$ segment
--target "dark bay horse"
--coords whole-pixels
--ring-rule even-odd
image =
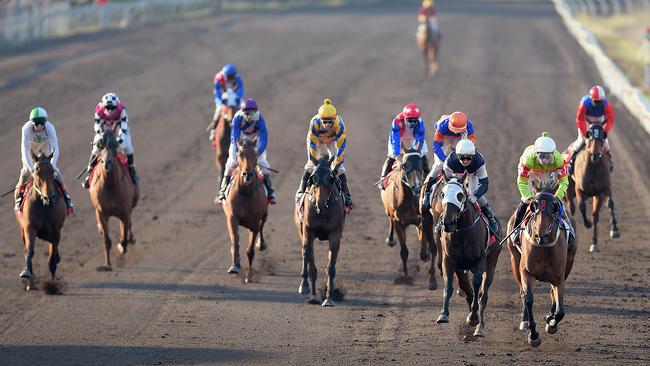
[[[110,256],[110,250],[112,246],[108,224],[110,217],[115,217],[120,221],[121,237],[116,249],[122,254],[126,254],[129,243],[135,243],[135,238],[132,231],[132,222],[131,218],[132,210],[136,207],[139,197],[139,186],[133,184],[128,170],[121,161],[117,151],[119,145],[115,132],[120,124],[115,124],[112,129],[103,133],[99,145],[98,162],[94,170],[90,183],[89,192],[91,200],[95,209],[98,231],[104,238],[105,260],[104,266],[98,268],[99,271],[112,271]]]
[[[441,213],[443,229],[439,235],[441,244],[442,268],[445,284],[443,308],[437,322],[446,324],[449,320],[449,300],[453,293],[453,275],[456,274],[460,287],[464,291],[470,312],[466,320],[467,324],[475,327],[474,337],[485,337],[484,322],[484,312],[487,305],[489,289],[493,280],[501,246],[496,243],[488,246],[490,237],[487,222],[483,220],[478,207],[468,201],[468,195],[464,181],[468,174],[464,174],[460,179],[455,177],[448,180],[442,188],[439,199],[442,209]],[[465,270],[472,271],[472,286],[470,286]]]
[[[236,274],[241,270],[239,248],[239,225],[249,229],[249,243],[246,251],[248,258],[249,267],[245,280],[246,284],[252,280],[252,265],[255,254],[255,245],[259,233],[259,239],[256,246],[261,251],[267,249],[263,234],[263,228],[268,216],[268,203],[267,194],[257,172],[257,162],[256,141],[244,140],[244,143],[238,143],[237,161],[238,165],[233,173],[231,186],[227,192],[226,198],[223,208],[225,214],[227,226],[231,240],[231,253],[232,263],[227,273]]]
[[[601,124],[595,123],[590,125],[589,129],[586,134],[585,147],[578,154],[575,159],[574,175],[569,177],[570,181],[567,192],[571,213],[575,214],[575,199],[577,198],[579,208],[583,218],[584,225],[588,228],[593,227],[592,243],[589,252],[599,252],[598,235],[598,226],[600,210],[606,198],[610,214],[610,221],[611,227],[610,238],[619,238],[620,234],[617,224],[611,186],[610,171],[610,160],[603,151],[607,135]],[[593,223],[587,218],[586,209],[586,200],[593,196],[592,211]]]
[[[402,269],[404,276],[408,279],[407,263],[409,252],[406,242],[406,229],[411,225],[415,225],[421,242],[420,259],[428,262],[430,249],[428,243],[422,236],[421,223],[421,218],[418,207],[418,198],[423,180],[423,163],[419,153],[414,150],[406,150],[401,162],[397,162],[388,178],[388,182],[384,190],[381,190],[381,197],[385,212],[389,220],[390,230],[386,241],[390,247],[395,246],[394,233],[396,233],[400,244],[400,255],[402,262]],[[431,275],[429,286],[432,290],[437,287],[435,276]]]
[[[19,276],[23,280],[26,290],[34,289],[32,261],[35,252],[34,245],[37,237],[49,243],[49,250],[48,265],[51,276],[51,282],[55,281],[57,266],[61,259],[58,249],[61,237],[61,232],[66,216],[66,208],[61,191],[55,180],[55,171],[50,162],[55,152],[51,151],[49,155],[41,153],[37,155],[31,153],[34,168],[31,185],[26,192],[24,197],[22,211],[16,214],[17,222],[20,228],[22,240],[24,245],[25,267]]]
[[[307,302],[313,304],[318,304],[316,292],[317,269],[314,257],[314,240],[329,241],[329,248],[327,282],[326,296],[321,306],[334,306],[333,296],[334,290],[334,279],[336,272],[336,265],[345,219],[344,203],[340,182],[331,169],[329,156],[321,156],[309,180],[309,185],[304,196],[296,205],[294,219],[301,243],[303,260],[301,273],[302,279],[299,289],[299,293],[305,295],[309,294]]]
[[[508,248],[510,253],[512,272],[519,288],[523,307],[522,314],[522,320],[519,329],[524,330],[529,329],[528,344],[534,347],[541,345],[541,338],[537,332],[533,314],[533,291],[536,280],[551,283],[551,310],[545,317],[547,334],[555,334],[558,330],[558,325],[565,315],[563,298],[565,290],[565,282],[572,268],[577,247],[575,233],[571,233],[565,218],[565,213],[561,202],[554,197],[553,193],[556,187],[541,187],[537,185],[536,189],[537,193],[527,210],[525,218],[522,222],[522,230],[510,236]],[[510,219],[508,225],[508,232],[512,232],[516,213]],[[512,240],[514,235],[519,235],[521,246],[517,247]],[[575,225],[573,218],[569,217],[571,225]]]
[[[420,20],[417,30],[416,37],[416,41],[424,62],[424,70],[427,75],[432,76],[436,74],[438,67],[437,60],[440,41],[440,34],[434,33],[428,20],[424,18]]]
[[[215,156],[214,160],[218,176],[218,182],[221,182],[225,173],[225,167],[228,156],[228,150],[230,145],[230,141],[232,125],[232,120],[234,115],[237,111],[236,108],[224,105],[215,130],[215,137],[213,141],[213,147],[215,151]],[[215,203],[218,203],[218,199],[219,193],[217,188],[217,194],[215,198]]]

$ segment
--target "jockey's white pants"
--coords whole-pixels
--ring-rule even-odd
[[[424,142],[420,150],[420,157],[425,157],[428,152],[428,148],[426,142]],[[395,159],[396,157],[392,152],[392,145],[390,141],[388,143],[387,152],[388,150],[387,156],[392,158]],[[406,146],[413,146],[413,142],[407,143],[403,145]],[[400,149],[401,151],[399,152],[404,153],[404,149]]]
[[[228,158],[226,164],[226,171],[225,176],[230,176],[237,167],[238,165],[237,154],[233,145],[231,144],[229,151]],[[270,166],[267,160],[266,155],[266,149],[262,154],[258,155],[257,164],[261,169],[263,174],[266,175],[270,174],[270,169],[269,171]]]
[[[132,144],[130,132],[121,132],[117,137],[120,142],[119,146],[118,151],[126,155],[130,155],[134,153],[134,150]],[[95,155],[98,151],[97,143],[102,140],[101,134],[95,134],[93,141],[93,145],[92,154]]]
[[[584,141],[585,143],[585,137],[583,137],[579,130],[575,141],[569,146],[574,153],[578,146],[580,146]],[[609,142],[607,138],[605,140],[604,146],[604,150],[605,152],[609,152],[610,148]]]

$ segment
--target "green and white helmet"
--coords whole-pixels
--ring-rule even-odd
[[[37,107],[32,109],[30,113],[29,120],[36,124],[44,124],[48,119],[47,112],[44,108],[40,107]]]

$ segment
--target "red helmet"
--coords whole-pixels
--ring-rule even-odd
[[[420,109],[418,108],[416,104],[412,103],[405,105],[402,112],[405,119],[406,118],[420,118],[421,112],[420,114]]]
[[[589,94],[592,100],[596,101],[600,101],[606,98],[604,88],[598,85],[591,87]]]

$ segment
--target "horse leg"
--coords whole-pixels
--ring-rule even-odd
[[[428,273],[429,271],[429,277],[428,290],[437,290],[437,281],[435,277],[436,272],[435,269],[435,260],[437,252],[435,244],[433,240],[432,224],[432,220],[430,216],[424,217],[424,214],[422,218],[422,223],[418,230],[418,235],[421,242],[421,246],[426,246],[429,252],[430,267]]]
[[[430,257],[430,247],[428,243],[423,236],[423,230],[421,224],[418,226],[416,226],[417,235],[420,242],[420,260],[424,262],[425,262],[429,261]]]
[[[24,229],[22,236],[23,236],[24,247],[25,265],[24,269],[20,274],[20,278],[23,279],[25,286],[25,290],[28,291],[34,288],[33,272],[32,261],[34,254],[34,245],[36,238],[36,234],[33,230],[29,229]]]
[[[500,248],[494,247],[492,248],[497,251],[494,256],[487,255],[487,259],[486,270],[483,274],[482,282],[481,287],[479,313],[479,323],[476,328],[474,334],[475,337],[484,337],[485,333],[484,312],[487,306],[489,289],[493,281],[496,269]]]
[[[586,212],[586,202],[584,197],[583,196],[583,192],[579,190],[576,190],[576,194],[578,203],[578,206],[582,215],[584,224],[586,228],[591,228],[592,226],[592,222],[588,220]]]
[[[112,242],[109,235],[108,224],[108,218],[104,216],[102,212],[96,209],[96,214],[97,226],[99,234],[104,236],[105,262],[104,266],[96,268],[99,271],[111,271],[112,267],[110,257],[110,250],[112,246]]]
[[[259,237],[256,244],[256,248],[260,251],[262,251],[266,250],[267,246],[267,244],[264,238],[263,231],[264,226],[267,219],[267,213],[265,213],[263,218],[260,223]]]
[[[593,198],[592,210],[593,224],[593,229],[592,244],[589,251],[593,253],[594,252],[599,252],[598,233],[599,212],[601,208],[604,201],[604,195],[600,195]]]
[[[59,235],[55,235],[49,245],[48,261],[48,265],[50,272],[51,276],[51,280],[54,281],[58,264],[61,260],[58,248],[60,240],[60,233],[57,234]]]
[[[400,257],[402,261],[402,271],[405,277],[409,279],[407,264],[409,253],[406,243],[406,239],[405,226],[400,223],[396,222],[395,224],[396,228],[395,229],[400,245]]]
[[[389,234],[386,240],[386,242],[389,247],[393,247],[396,245],[396,241],[394,239],[394,224],[393,220],[389,218],[389,223],[390,227]]]
[[[339,250],[340,246],[340,236],[335,238],[331,238],[329,241],[328,268],[327,281],[327,285],[326,298],[322,304],[323,307],[328,306],[335,306],[334,302],[332,299],[332,293],[334,290],[334,280],[336,273],[336,264]]]
[[[541,343],[541,338],[539,334],[536,329],[536,324],[534,320],[533,309],[534,296],[533,295],[533,290],[535,282],[535,279],[523,269],[521,269],[522,287],[522,291],[521,295],[527,311],[529,320],[529,331],[528,342],[530,346],[535,347],[539,346]]]
[[[315,264],[315,260],[313,246],[314,237],[309,235],[308,240],[309,240],[308,247],[310,248],[308,257],[309,263],[309,275],[311,288],[311,292],[307,302],[311,304],[318,304],[316,292],[317,273],[317,269]]]
[[[253,261],[255,254],[255,243],[257,238],[258,232],[254,230],[250,230],[249,235],[249,243],[246,251],[249,265],[246,278],[244,279],[245,283],[249,283],[252,278],[252,267]]]
[[[546,318],[546,327],[545,329],[547,334],[553,334],[557,333],[558,329],[559,322],[563,319],[565,314],[563,304],[563,297],[565,289],[565,283],[563,279],[556,286],[551,284],[551,294],[553,298],[553,314],[549,314],[551,315]]]
[[[227,218],[227,224],[230,237],[231,241],[231,258],[232,262],[230,267],[228,270],[228,274],[235,274],[239,273],[240,269],[239,240],[238,223],[237,219],[233,216]]]
[[[456,270],[456,278],[458,282],[460,292],[456,292],[460,297],[464,294],[466,302],[467,302],[469,311],[472,311],[472,304],[474,299],[474,295],[472,287],[472,283],[469,279],[466,273],[462,270]]]
[[[571,177],[569,177],[569,185],[567,190],[566,195],[569,205],[570,210],[572,217],[575,213],[575,210],[576,206],[575,201],[576,197],[575,192],[575,183]]]
[[[480,288],[482,280],[483,274],[483,267],[480,263],[472,271],[472,287],[473,285],[472,299],[470,307],[470,313],[466,319],[466,323],[471,326],[475,326],[479,324],[479,318],[478,314],[479,306],[479,298]]]
[[[610,222],[611,226],[610,235],[611,238],[619,238],[620,236],[620,232],[617,225],[617,221],[615,213],[614,201],[612,200],[611,193],[608,197],[607,205],[609,209],[610,213]]]
[[[313,249],[308,246],[306,235],[309,235],[304,230],[301,234],[302,258],[302,266],[301,275],[302,279],[298,290],[299,294],[306,295],[310,293],[310,288],[308,280],[309,271],[309,267],[308,267],[310,251]]]
[[[445,288],[443,292],[443,307],[441,312],[439,316],[436,321],[438,323],[449,323],[449,301],[453,293],[453,280],[455,263],[446,256],[442,260],[442,265],[443,279],[445,284]]]
[[[126,215],[126,217],[120,220],[121,237],[120,241],[117,245],[117,250],[123,255],[127,253],[129,240],[129,234],[131,230],[131,226],[130,215]]]

